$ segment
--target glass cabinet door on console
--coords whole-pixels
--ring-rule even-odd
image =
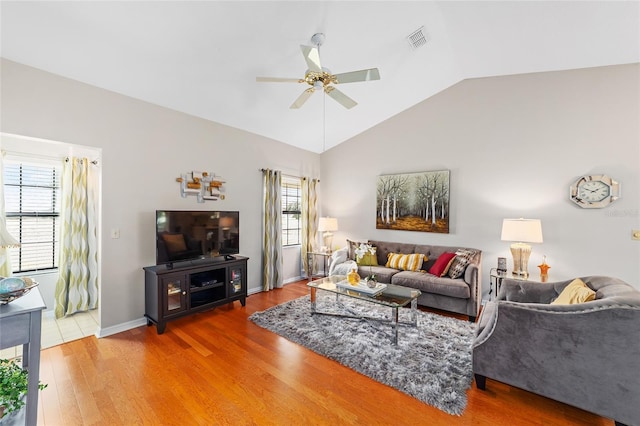
[[[187,309],[186,275],[182,274],[177,274],[173,275],[169,275],[161,278],[161,290],[165,294],[163,312],[164,316],[169,316],[173,314],[179,313]]]
[[[229,267],[229,297],[245,292],[246,285],[245,280],[245,269],[243,265],[237,265]]]

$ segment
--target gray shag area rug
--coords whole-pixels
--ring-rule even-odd
[[[418,311],[418,327],[399,325],[397,347],[391,343],[391,324],[372,320],[343,318],[324,315],[310,315],[310,301],[308,295],[253,314],[249,318],[254,323],[382,383],[397,389],[423,402],[450,414],[461,415],[467,404],[466,390],[472,385],[472,344],[474,336],[475,324],[466,321],[425,312]],[[342,296],[340,300],[347,309],[375,318],[390,318],[392,309]],[[317,311],[343,314],[347,312],[335,303],[335,295],[318,290]],[[409,309],[400,309],[400,321],[409,322]]]

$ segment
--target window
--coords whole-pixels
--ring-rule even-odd
[[[296,178],[282,176],[282,195],[281,199],[282,205],[282,236],[283,246],[300,245],[301,194],[301,189],[300,180]]]
[[[4,188],[7,231],[20,242],[20,247],[9,249],[13,273],[41,270],[48,270],[57,268],[57,246],[59,233],[60,211],[60,188],[61,166],[51,164],[28,164],[20,162],[5,161],[4,168]]]

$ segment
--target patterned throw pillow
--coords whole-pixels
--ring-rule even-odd
[[[449,277],[454,279],[462,277],[468,265],[475,256],[477,252],[474,250],[460,249],[456,251],[456,255],[447,273]]]
[[[426,255],[417,253],[415,254],[403,254],[389,253],[387,262],[385,266],[391,268],[403,270],[408,271],[419,271],[422,267],[423,262],[428,260]]]
[[[360,242],[354,241],[347,239],[348,253],[348,259],[356,261],[356,255],[355,251],[361,243],[362,244],[366,244],[366,242]]]

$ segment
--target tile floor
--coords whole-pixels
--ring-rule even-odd
[[[53,311],[47,311],[43,313],[42,321],[41,342],[42,350],[66,342],[93,335],[98,331],[98,309],[86,312],[78,313],[71,316],[56,320]],[[22,356],[22,346],[14,347],[0,350],[0,359],[10,359],[18,356]]]

